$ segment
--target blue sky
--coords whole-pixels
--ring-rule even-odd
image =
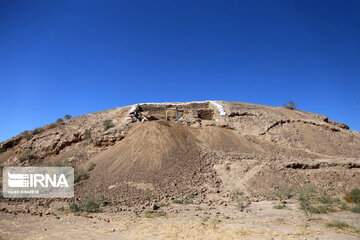
[[[80,1],[72,0],[36,1],[0,0],[0,142],[26,130],[30,130],[55,121],[66,114],[74,116],[140,102],[186,101],[201,100],[229,100],[279,106],[289,100],[294,100],[299,109],[327,115],[330,119],[346,123],[354,130],[360,131],[360,93],[360,1],[290,1],[208,1]]]

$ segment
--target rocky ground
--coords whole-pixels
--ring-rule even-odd
[[[59,215],[57,208],[52,209],[52,205],[63,204],[66,209],[71,203],[78,204],[87,197],[95,198],[101,194],[109,204],[99,216],[103,218],[115,218],[119,213],[131,226],[125,231],[108,232],[109,236],[125,235],[135,229],[140,229],[143,223],[149,228],[169,227],[169,231],[184,238],[182,234],[201,231],[205,234],[223,235],[228,231],[238,234],[252,233],[259,237],[266,236],[283,237],[275,216],[286,213],[284,229],[290,229],[289,238],[303,236],[289,225],[293,216],[297,224],[303,224],[303,217],[297,208],[273,210],[266,201],[280,189],[310,186],[330,196],[338,196],[341,200],[345,193],[360,187],[360,133],[352,130],[345,124],[332,121],[326,116],[297,110],[237,102],[218,101],[214,102],[147,104],[117,108],[85,115],[65,120],[23,133],[0,144],[0,166],[74,166],[76,174],[75,198],[66,200],[47,200],[5,201],[1,219],[4,238],[10,238],[9,231],[16,222],[27,221],[31,227],[30,219],[38,219],[39,225],[58,221],[53,214]],[[213,208],[217,211],[204,222],[200,216],[205,211],[189,210],[190,216],[182,215],[186,208],[174,212],[174,201],[189,201],[190,195],[195,208],[205,206]],[[324,239],[336,238],[337,234],[326,236],[328,228],[324,228],[324,221],[333,214],[338,214],[343,219],[355,217],[349,211],[337,210],[311,223],[322,228],[317,236]],[[135,213],[142,216],[154,206],[172,206],[166,211],[166,216],[154,219],[134,218]],[[255,221],[255,228],[248,224],[243,230],[240,219],[248,215],[248,220],[253,216],[260,216],[275,225],[263,228],[263,221]],[[240,204],[241,211],[232,211],[229,205],[237,191],[247,204]],[[77,218],[80,224],[84,224],[84,229],[89,229],[88,218],[70,215],[61,216],[70,222]],[[357,234],[355,228],[348,227],[340,232],[350,239]],[[154,232],[144,232],[152,239],[157,231],[159,239],[169,237],[159,229]],[[271,214],[255,208],[259,204],[265,206]],[[179,227],[178,222],[187,222],[183,227],[189,227],[189,232]],[[107,232],[108,228],[104,222],[99,231]],[[8,208],[12,212],[26,212],[16,215],[10,214]],[[42,214],[40,219],[30,213]],[[132,121],[127,117],[130,113],[134,115]],[[47,229],[43,236],[50,234],[51,230]],[[18,229],[20,236],[14,235],[18,239],[23,238]],[[132,214],[122,216],[124,212]],[[235,214],[232,218],[230,212]]]
[[[0,236],[4,239],[127,239],[303,239],[350,239],[360,239],[360,214],[343,211],[332,212],[325,214],[317,214],[308,219],[303,212],[299,210],[297,200],[288,200],[284,209],[275,209],[277,201],[263,201],[250,203],[243,211],[239,211],[236,205],[230,204],[226,206],[210,206],[203,204],[189,204],[185,205],[173,204],[161,207],[156,211],[137,214],[130,208],[125,207],[123,211],[112,213],[108,210],[104,213],[90,213],[77,216],[72,213],[67,213],[56,211],[50,214],[33,211],[23,213],[6,204],[1,204],[1,209],[6,208],[7,210],[0,212]],[[339,228],[327,226],[335,221],[344,222],[349,226]]]

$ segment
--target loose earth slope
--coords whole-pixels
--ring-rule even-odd
[[[57,124],[51,124],[35,131],[21,134],[0,144],[0,166],[70,165],[85,172],[75,186],[77,197],[103,193],[105,197],[113,202],[132,204],[149,204],[149,199],[167,203],[170,199],[183,198],[191,194],[197,195],[201,200],[211,196],[220,202],[236,189],[245,193],[247,197],[255,199],[263,198],[277,189],[286,186],[312,185],[326,189],[333,193],[340,193],[359,186],[360,178],[360,133],[351,130],[344,124],[331,121],[326,116],[302,111],[245,103],[221,101],[217,102],[207,102],[148,104],[117,108],[76,117]],[[138,121],[131,123],[125,120],[130,111]],[[112,120],[112,125],[106,131],[102,123],[106,120]]]

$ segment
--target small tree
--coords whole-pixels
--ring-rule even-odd
[[[62,118],[58,118],[56,121],[56,123],[62,123],[63,121],[63,119]]]
[[[296,110],[297,108],[296,103],[295,105],[294,101],[290,101],[288,102],[284,104],[283,103],[283,107],[284,107],[291,110]]]
[[[72,118],[72,116],[67,114],[64,116],[64,119],[68,120],[68,119]]]

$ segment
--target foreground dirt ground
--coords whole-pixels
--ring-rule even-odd
[[[160,208],[157,212],[166,212],[166,216],[152,216],[137,215],[131,211],[119,213],[96,213],[85,216],[76,216],[72,214],[60,213],[56,215],[32,215],[28,213],[18,213],[0,212],[0,239],[121,239],[125,240],[136,239],[303,239],[360,239],[360,214],[343,211],[314,215],[309,219],[299,210],[297,201],[290,201],[285,209],[275,209],[272,201],[252,202],[243,212],[231,206],[220,206],[215,209],[207,206],[183,205],[174,204]],[[345,222],[350,226],[342,228],[343,229],[327,227],[326,224],[335,220]],[[2,203],[2,208],[6,207],[6,203]]]

